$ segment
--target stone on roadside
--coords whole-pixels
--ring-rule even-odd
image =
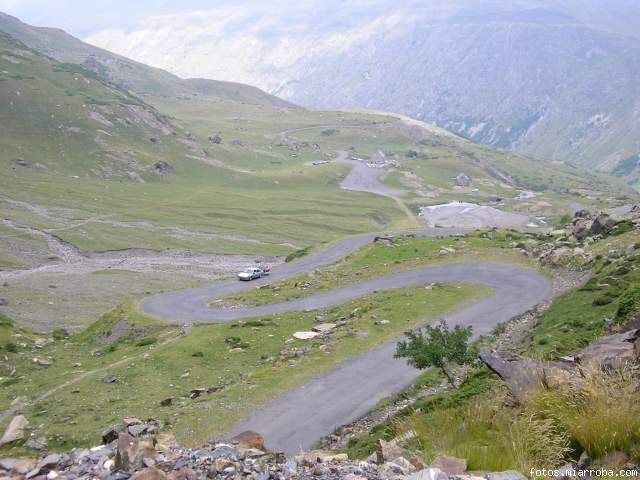
[[[519,472],[512,470],[507,471],[489,473],[485,474],[486,480],[527,480],[525,476]]]
[[[334,323],[322,323],[312,327],[312,331],[319,333],[328,333],[336,329],[337,325]]]
[[[300,332],[295,332],[293,335],[294,338],[301,340],[307,340],[312,339],[320,335],[318,332],[310,331],[298,331]]]
[[[153,467],[148,467],[138,472],[131,477],[130,476],[130,480],[164,480],[166,477],[165,473],[161,470],[157,468],[152,466]]]
[[[53,362],[47,359],[39,358],[37,357],[32,359],[32,363],[33,363],[40,366],[51,366]]]
[[[26,476],[26,478],[32,478],[38,475],[46,473],[54,469],[60,462],[62,457],[58,454],[51,454],[38,461],[38,462],[33,470],[30,471]]]
[[[102,382],[105,383],[113,383],[117,382],[118,378],[116,375],[112,374],[108,374],[103,377],[102,378]]]
[[[253,431],[244,431],[233,437],[229,439],[229,443],[236,445],[242,449],[253,449],[265,451],[264,438],[261,434]]]
[[[443,472],[437,468],[427,468],[416,472],[406,477],[405,476],[405,480],[448,480],[448,476]]]
[[[26,429],[29,424],[28,420],[23,415],[19,415],[14,417],[6,428],[4,433],[0,439],[0,447],[14,442],[20,440],[24,438],[26,434]]]
[[[348,455],[344,453],[337,453],[328,451],[320,450],[312,450],[303,454],[302,460],[310,464],[321,463],[328,463],[335,462],[344,461],[348,460]]]
[[[440,455],[434,459],[430,466],[432,468],[437,468],[439,469],[448,475],[461,475],[465,473],[467,469],[467,460],[445,455]]]
[[[13,471],[21,475],[25,475],[29,472],[35,468],[36,462],[34,459],[20,459],[6,458],[0,460],[0,469],[7,471]]]
[[[107,445],[116,440],[117,440],[118,436],[118,432],[115,427],[111,427],[102,432],[101,436],[103,444]]]

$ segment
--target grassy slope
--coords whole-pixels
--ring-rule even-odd
[[[210,102],[218,108],[201,113],[209,117],[205,129],[195,129],[198,141],[188,140],[186,132],[146,103],[98,79],[91,72],[50,60],[3,37],[1,47],[8,53],[0,58],[2,94],[2,150],[0,168],[3,195],[53,210],[53,220],[22,208],[0,203],[2,214],[19,222],[42,228],[58,229],[57,235],[85,250],[106,250],[132,247],[196,249],[205,251],[282,254],[292,249],[279,243],[306,245],[345,235],[391,226],[401,214],[391,201],[364,194],[354,194],[337,189],[336,173],[309,169],[300,172],[298,160],[282,162],[265,135],[278,121],[283,127],[313,120],[313,115],[294,108],[289,116],[279,108],[216,100]],[[176,169],[172,174],[158,175],[151,167],[158,161],[167,161]],[[216,147],[207,141],[207,135],[220,132],[225,136],[225,144]],[[218,167],[205,160],[229,162],[236,169],[254,171],[250,174]],[[255,144],[252,150],[228,143],[233,139]],[[140,175],[147,183],[137,183],[128,179],[131,172]],[[255,131],[250,121],[255,112],[260,122]],[[188,235],[170,231],[174,226],[197,235]],[[16,159],[26,159],[28,167],[17,166]],[[130,108],[142,109],[142,115],[131,114]],[[201,151],[204,146],[211,150],[210,159]],[[189,105],[197,115],[197,101]],[[239,122],[232,119],[238,115],[246,119]],[[362,115],[352,121],[368,120]],[[111,123],[107,126],[94,118]]]
[[[4,409],[15,396],[32,398],[83,371],[96,369],[128,357],[132,361],[96,373],[27,408],[25,414],[36,423],[45,422],[51,448],[64,448],[79,444],[88,445],[97,442],[100,430],[126,416],[156,417],[171,425],[182,442],[193,445],[221,432],[257,405],[347,358],[398,335],[406,329],[443,314],[465,300],[488,294],[488,288],[472,285],[441,285],[429,290],[422,288],[405,289],[368,296],[328,310],[327,319],[346,317],[358,306],[361,312],[330,338],[323,341],[283,343],[294,331],[310,329],[314,322],[312,312],[287,314],[246,322],[196,327],[184,337],[175,337],[176,332],[170,329],[161,334],[154,322],[141,316],[130,305],[116,309],[84,333],[23,357],[6,351],[18,372],[14,377],[4,379],[1,404]],[[108,348],[105,356],[95,357],[89,352],[103,346],[95,338],[102,333],[111,333],[119,319],[147,329],[135,339],[124,339]],[[224,391],[206,396],[196,401],[186,398],[191,388],[211,386],[222,382],[231,383]],[[311,350],[304,357],[273,363],[281,349],[310,346]],[[39,367],[30,363],[31,355],[55,359],[51,367]],[[120,380],[113,384],[104,384],[99,379],[107,373],[117,374]],[[230,336],[246,347],[239,353],[230,352]],[[175,397],[174,406],[160,407],[159,402],[168,397]],[[374,325],[374,319],[383,317],[390,320],[389,325]],[[3,453],[14,454],[21,450],[19,446]],[[328,345],[328,351],[319,350],[320,343]],[[173,338],[172,342],[161,347],[160,342]],[[140,342],[140,338],[151,338],[146,342]],[[30,351],[27,345],[19,351]],[[82,367],[72,367],[77,361]],[[151,346],[138,345],[151,342]]]

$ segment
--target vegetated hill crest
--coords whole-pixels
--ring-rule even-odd
[[[190,97],[199,96],[237,102],[265,105],[287,108],[296,108],[293,104],[268,94],[255,87],[238,83],[203,79],[183,79],[164,70],[143,64],[86,43],[60,29],[27,25],[14,17],[0,12],[0,31],[5,32],[29,47],[60,62],[77,64],[95,73],[102,78],[139,95],[153,95],[175,97]]]

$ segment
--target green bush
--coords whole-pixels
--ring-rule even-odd
[[[634,225],[629,222],[623,222],[614,227],[614,228],[612,232],[612,235],[617,236],[631,231],[634,230]]]
[[[0,313],[0,327],[6,327],[10,328],[14,326],[15,324],[13,320]]]
[[[629,286],[620,297],[616,314],[616,319],[620,324],[628,320],[640,310],[640,284],[633,283]]]
[[[613,298],[607,295],[603,295],[595,298],[594,299],[592,303],[593,306],[602,306],[610,304],[613,300]]]
[[[56,340],[63,340],[69,337],[69,334],[66,329],[62,328],[57,328],[52,331],[52,337]]]
[[[147,337],[145,337],[140,340],[136,343],[136,346],[145,346],[154,344],[158,341],[157,337],[151,336]]]
[[[12,353],[16,353],[18,350],[18,346],[14,343],[10,341],[9,341],[5,343],[4,347],[5,351]]]
[[[300,258],[306,256],[309,252],[311,248],[312,247],[305,247],[307,248],[300,249],[290,254],[285,258],[285,262],[290,262],[298,258]]]
[[[228,347],[235,348],[248,348],[249,344],[245,342],[243,342],[241,338],[233,336],[230,336],[225,338],[225,343],[230,346]]]

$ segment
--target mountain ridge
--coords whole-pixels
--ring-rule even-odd
[[[61,62],[78,64],[123,88],[128,89],[139,95],[200,96],[236,101],[251,101],[261,104],[271,104],[286,108],[296,108],[293,104],[272,96],[255,87],[234,82],[195,78],[183,79],[165,70],[145,64],[89,44],[78,39],[59,28],[31,26],[8,14],[0,12],[0,30],[12,36],[29,47]]]

